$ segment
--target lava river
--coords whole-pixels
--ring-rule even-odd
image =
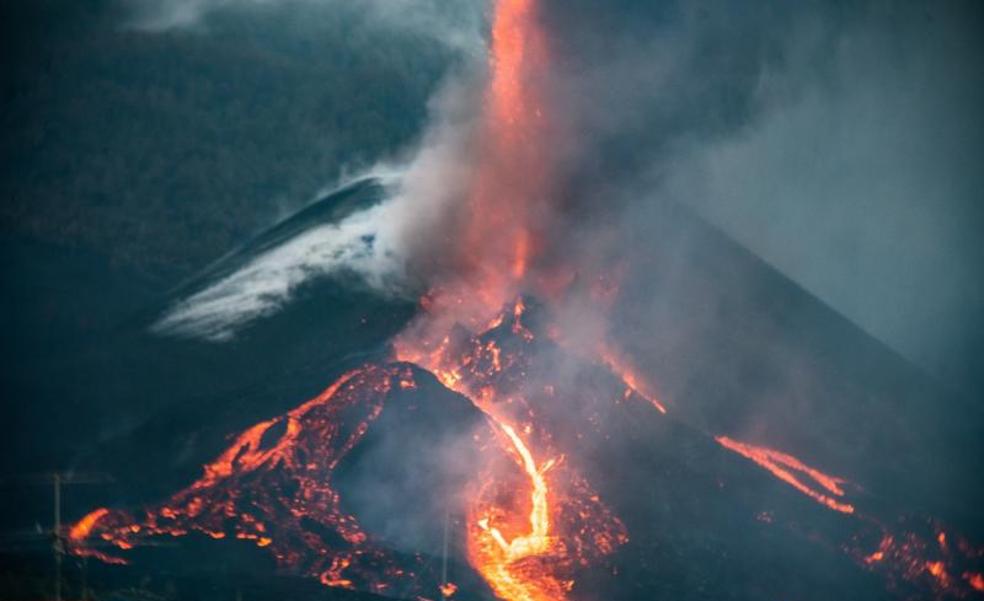
[[[237,538],[269,550],[282,569],[315,577],[326,585],[403,596],[483,596],[435,574],[432,558],[393,550],[361,524],[334,482],[335,470],[356,450],[381,416],[421,384],[421,374],[429,373],[480,417],[480,424],[463,432],[476,451],[464,483],[464,546],[467,562],[496,597],[510,601],[541,601],[580,597],[579,576],[590,569],[614,575],[618,567],[608,564],[634,535],[583,473],[578,440],[570,432],[605,429],[592,407],[639,404],[662,420],[673,420],[672,404],[665,404],[624,353],[606,338],[593,349],[575,348],[553,320],[553,308],[576,284],[570,269],[558,265],[544,234],[555,197],[555,176],[548,141],[562,134],[563,118],[540,83],[548,73],[550,48],[540,27],[535,0],[499,0],[492,18],[488,85],[474,139],[474,177],[454,216],[450,274],[436,279],[421,300],[420,313],[393,342],[392,362],[367,365],[342,376],[320,395],[284,415],[261,422],[241,433],[196,481],[163,502],[137,513],[100,507],[82,519],[68,533],[71,551],[113,562],[125,561],[125,552],[151,538],[199,533],[216,539]],[[835,513],[852,536],[834,542],[863,569],[883,573],[889,582],[916,583],[932,595],[974,595],[981,587],[980,553],[969,543],[938,527],[928,536],[900,521],[885,525],[850,498],[850,485],[785,453],[721,437],[682,424],[675,427],[696,441],[778,478],[778,482]],[[548,346],[550,357],[571,353],[618,385],[588,401],[576,392],[558,399],[564,378],[532,367]],[[527,305],[542,302],[538,327],[531,326]]]

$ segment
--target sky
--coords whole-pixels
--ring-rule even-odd
[[[356,321],[382,333],[414,309],[428,262],[439,263],[443,227],[472,178],[486,64],[488,3],[471,0],[41,0],[2,8],[0,42],[13,66],[1,76],[0,250],[6,267],[0,317],[7,320],[5,396],[16,400],[13,440],[40,466],[63,465],[78,452],[77,441],[134,432],[161,407],[195,405],[201,380],[233,405],[212,427],[249,416],[249,387],[296,380],[295,387],[269,393],[287,404],[331,365],[309,349],[346,361],[359,356]],[[894,463],[888,474],[930,473],[949,486],[963,471],[937,470],[932,458],[958,456],[978,440],[976,412],[954,411],[937,421],[925,418],[936,402],[953,401],[891,359],[884,360],[851,330],[754,265],[743,272],[744,249],[905,359],[974,403],[984,396],[984,228],[982,10],[975,2],[653,2],[646,0],[538,0],[549,60],[535,86],[551,121],[549,227],[550,247],[586,273],[620,256],[635,264],[624,290],[624,316],[598,315],[572,301],[558,312],[575,340],[595,343],[611,331],[631,339],[625,350],[648,352],[638,364],[665,375],[670,399],[701,398],[714,429],[828,449],[835,461],[874,448]],[[345,184],[366,175],[394,177],[393,197],[236,263],[251,239]],[[301,296],[310,279],[355,269],[383,300],[352,288],[327,311]],[[236,270],[198,288],[183,287],[231,256]],[[942,494],[963,502],[976,497],[977,481],[964,480]],[[134,338],[146,354],[119,352],[113,345]],[[66,449],[38,451],[36,440],[59,440]],[[830,350],[839,336],[864,348]],[[693,242],[714,239],[703,255]]]
[[[550,100],[564,111],[572,134],[555,148],[564,166],[571,215],[591,211],[631,222],[651,202],[672,202],[690,209],[901,355],[954,388],[979,397],[984,366],[984,260],[981,156],[984,151],[984,70],[980,69],[982,9],[974,2],[763,3],[753,6],[729,2],[694,3],[627,0],[542,0],[541,17],[551,45]],[[241,73],[253,58],[269,74],[280,64],[294,68],[284,42],[271,54],[263,26],[285,38],[284,23],[337,23],[337,14],[366,25],[356,39],[423,39],[444,48],[443,66],[450,56],[481,62],[488,6],[477,0],[358,0],[172,0],[161,2],[99,3],[102,27],[130,43],[181,56],[190,47],[207,57],[209,40],[230,44],[229,19],[252,23],[245,61],[227,69],[226,54],[214,52],[216,73]],[[266,195],[244,211],[232,200],[209,218],[213,222],[234,210],[238,226],[215,226],[226,248],[311,198],[314,186],[275,190],[282,178],[261,183]],[[357,169],[415,154],[427,133],[399,136],[399,147],[351,162]],[[444,67],[443,84],[432,87],[423,132],[437,129],[456,69]],[[335,134],[316,120],[296,123],[295,148],[310,134],[312,148],[330,143]],[[289,91],[289,107],[307,107],[331,97],[332,83]],[[85,20],[86,8],[58,11],[58,2],[48,2],[51,19]],[[307,179],[330,185],[338,176],[321,161]],[[87,209],[57,228],[60,237],[96,212]],[[309,61],[318,25],[310,25],[302,37],[309,50],[299,61]],[[225,251],[209,247],[188,261],[194,267]],[[43,65],[35,83],[56,77],[59,61]],[[96,67],[100,74],[129,68],[112,57]],[[182,99],[179,80],[162,97]],[[68,36],[73,29],[46,27],[49,36]],[[211,68],[198,57],[189,64],[203,72]],[[333,149],[336,156],[359,154],[359,149]],[[193,184],[172,193],[197,196]],[[31,222],[20,208],[9,219]],[[258,154],[243,170],[257,173]],[[195,208],[173,208],[180,220]],[[407,59],[398,50],[380,60]],[[280,120],[305,110],[285,108]],[[162,219],[147,215],[141,228]],[[360,127],[369,131],[378,121],[366,120]]]
[[[626,205],[642,205],[656,196],[688,207],[910,361],[955,387],[977,393],[984,347],[984,260],[981,156],[984,151],[984,76],[980,70],[982,10],[973,3],[841,3],[765,4],[754,7],[725,2],[707,4],[546,0],[541,18],[551,39],[553,102],[563,105],[577,139],[557,152],[568,158],[572,180],[614,179]],[[450,8],[424,0],[364,1],[357,7],[386,27],[412,27],[474,57],[482,48],[482,3],[456,2]],[[267,4],[276,0],[185,0],[147,4],[132,16],[132,25],[153,31],[202,26],[212,12]]]
[[[981,158],[984,154],[982,10],[975,3],[814,3],[745,5],[725,2],[704,3],[548,2],[548,22],[559,45],[561,99],[571,99],[588,157],[579,163],[591,181],[622,177],[635,202],[652,195],[686,206],[904,357],[953,386],[979,397],[984,346],[984,260]]]

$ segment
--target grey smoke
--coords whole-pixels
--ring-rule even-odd
[[[984,105],[984,83],[979,66],[981,11],[971,4],[868,4],[837,6],[820,3],[750,7],[725,3],[697,6],[681,3],[543,1],[553,54],[549,86],[572,123],[573,135],[554,146],[565,176],[563,199],[571,219],[557,228],[569,230],[572,252],[605,235],[597,225],[632,219],[654,198],[688,207],[908,359],[959,387],[972,381],[984,349],[981,310],[984,304],[979,233],[984,227],[980,198],[984,127],[979,106]],[[467,179],[467,134],[470,126],[468,78],[453,94],[446,90],[404,185],[401,216],[392,247],[402,262],[417,260]],[[353,3],[382,23],[423,24],[428,31],[443,31],[441,7],[431,1]],[[200,23],[216,12],[275,0],[158,3],[157,30]],[[464,2],[453,5],[465,14],[480,14],[482,3]],[[480,46],[481,33],[465,34]]]
[[[431,38],[452,48],[476,53],[481,45],[481,31],[484,15],[482,3],[469,0],[134,0],[130,5],[128,26],[137,30],[149,32],[162,32],[191,29],[207,29],[210,19],[226,14],[275,8],[294,11],[302,15],[311,24],[316,25],[319,19],[329,18],[332,12],[346,11],[360,14],[368,22],[384,28],[403,30]]]
[[[469,145],[475,115],[474,86],[466,83],[475,77],[475,71],[460,71],[447,83],[432,101],[433,118],[417,149],[397,163],[381,163],[349,180],[371,178],[384,184],[389,196],[378,205],[356,212],[337,223],[324,224],[305,231],[252,258],[248,263],[168,307],[151,328],[156,334],[201,339],[217,343],[232,340],[238,331],[255,321],[277,313],[294,298],[302,286],[317,279],[345,274],[356,275],[363,283],[388,296],[411,296],[426,273],[421,258],[430,248],[453,204],[463,195],[470,177]],[[482,64],[476,63],[471,66],[481,72]],[[332,187],[338,189],[346,186],[344,181]],[[330,187],[320,194],[331,194]]]
[[[981,310],[984,306],[984,283],[982,277],[984,214],[980,203],[984,180],[979,161],[984,151],[984,80],[973,54],[980,56],[979,30],[960,22],[964,14],[942,5],[929,13],[903,11],[892,20],[876,12],[842,34],[824,60],[825,76],[811,78],[806,64],[776,75],[780,82],[765,81],[760,93],[771,106],[754,124],[717,143],[684,143],[679,157],[666,173],[665,193],[693,208],[771,264],[910,360],[951,381],[972,378],[974,357],[982,352]],[[786,99],[781,88],[795,86],[800,92]]]
[[[975,391],[984,354],[984,262],[981,158],[984,154],[984,71],[980,70],[982,10],[973,3],[768,4],[764,5],[615,2],[547,1],[547,20],[558,43],[561,68],[556,84],[557,96],[569,104],[580,129],[578,156],[571,170],[576,235],[571,238],[581,246],[588,234],[576,224],[591,207],[619,205],[628,222],[647,223],[647,203],[669,201],[688,207],[903,356],[952,385]]]
[[[393,238],[389,235],[385,224],[393,224],[394,203],[390,201],[356,213],[337,223],[321,225],[300,234],[250,260],[246,265],[173,305],[153,326],[155,333],[183,337],[200,338],[214,342],[229,341],[239,329],[256,320],[274,314],[292,299],[301,286],[314,279],[334,275],[342,271],[353,271],[359,274],[369,286],[395,294],[399,292],[402,270],[400,256],[391,245]]]

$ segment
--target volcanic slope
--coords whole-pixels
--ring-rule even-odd
[[[329,193],[246,244],[172,292],[156,294],[140,279],[71,249],[40,249],[20,241],[4,241],[33,266],[5,284],[6,356],[11,367],[1,384],[9,398],[25,399],[8,418],[12,430],[0,472],[11,484],[0,523],[2,530],[20,530],[49,517],[36,509],[50,505],[50,489],[18,481],[19,475],[56,470],[93,469],[114,475],[116,483],[71,488],[63,498],[66,514],[85,512],[92,503],[145,502],[162,496],[198,475],[203,462],[222,450],[230,433],[291,407],[322,390],[327,381],[373,356],[385,356],[387,341],[413,316],[414,302],[372,291],[347,272],[305,279],[279,311],[244,325],[232,339],[221,342],[156,334],[151,327],[178,302],[214,284],[282,244],[376,206],[385,190],[379,180],[357,181]]]
[[[973,591],[969,585],[941,581],[928,565],[948,574],[979,573],[981,562],[964,538],[950,531],[952,549],[935,544],[939,523],[892,513],[843,480],[833,493],[851,510],[831,510],[699,430],[655,410],[650,401],[599,365],[586,365],[544,339],[543,315],[535,307],[522,314],[505,311],[503,321],[476,337],[462,332],[443,351],[448,357],[467,357],[459,380],[469,386],[492,387],[511,406],[486,408],[526,417],[525,437],[533,449],[554,448],[565,468],[583,475],[617,518],[576,500],[576,487],[552,470],[547,477],[555,502],[576,507],[553,526],[560,558],[579,557],[582,545],[602,545],[615,554],[601,562],[573,561],[571,599],[698,598],[766,599],[787,596],[806,599],[957,598]],[[358,369],[290,413],[247,429],[188,487],[140,514],[100,509],[78,525],[73,538],[78,551],[112,561],[126,557],[127,550],[162,536],[204,535],[217,539],[240,539],[270,550],[281,569],[320,578],[325,584],[392,594],[420,594],[436,589],[442,511],[458,525],[470,515],[462,495],[490,451],[491,421],[486,425],[467,400],[433,383],[417,390],[429,377],[409,365],[399,363]],[[474,531],[465,524],[457,528],[450,547],[461,599],[487,594],[461,555]],[[597,522],[623,519],[628,538],[607,543]],[[116,548],[108,554],[85,546],[102,539]],[[829,477],[806,466],[799,471],[814,472],[815,487]],[[897,548],[883,547],[887,538],[903,543]]]
[[[980,495],[973,452],[959,458],[952,449],[978,449],[974,420],[961,401],[757,259],[681,209],[667,206],[648,242],[629,239],[626,243],[654,246],[629,268],[630,278],[659,301],[644,312],[627,299],[615,311],[617,327],[647,335],[628,338],[627,347],[670,409],[669,418],[636,403],[613,410],[612,391],[603,385],[595,410],[606,425],[594,434],[583,429],[584,411],[559,412],[541,420],[556,427],[558,440],[577,432],[583,450],[566,455],[566,461],[580,463],[587,477],[625,524],[630,539],[615,554],[619,577],[611,578],[610,563],[579,578],[573,595],[610,591],[610,598],[634,598],[662,591],[675,597],[773,598],[778,593],[804,598],[905,598],[934,589],[936,556],[913,561],[914,578],[879,574],[878,559],[864,565],[864,557],[876,557],[884,538],[881,526],[844,526],[844,518],[773,477],[754,462],[715,443],[715,435],[777,449],[854,483],[848,493],[865,514],[910,525],[901,530],[930,543],[942,528],[918,516],[937,516],[974,540],[981,540],[973,508]],[[90,456],[86,464],[112,470],[121,484],[93,504],[124,508],[153,503],[194,480],[200,465],[214,460],[224,447],[218,434],[239,431],[289,409],[347,369],[366,360],[381,361],[385,333],[341,341],[350,346],[377,344],[377,352],[349,358],[319,346],[339,344],[333,329],[358,320],[353,313],[330,315],[323,311],[326,289],[315,286],[273,315],[257,321],[233,341],[220,344],[168,340],[179,366],[204,358],[221,369],[150,393],[201,400],[162,412],[136,432],[106,445],[107,453]],[[347,292],[334,281],[328,297],[348,299],[355,312],[368,311],[357,290]],[[370,511],[364,519],[368,531],[406,543],[384,521],[374,522]],[[242,377],[264,381],[252,394],[228,386]],[[694,317],[693,298],[700,298],[714,310]],[[411,313],[397,310],[388,331],[396,331]],[[532,354],[544,361],[563,355],[546,350]],[[947,576],[959,580],[964,572],[945,566]],[[896,541],[881,556],[896,554]],[[199,396],[182,390],[200,385]],[[291,358],[306,368],[292,371]],[[799,573],[798,585],[784,576]],[[261,366],[258,375],[243,367]]]

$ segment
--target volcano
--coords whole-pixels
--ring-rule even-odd
[[[401,266],[420,269],[423,291],[387,286],[400,236],[388,228],[389,209],[420,198],[411,174],[387,185],[368,179],[350,185],[261,235],[177,293],[149,328],[175,349],[231,345],[218,364],[232,381],[263,383],[249,403],[230,393],[181,407],[183,429],[146,422],[93,459],[103,467],[127,465],[142,493],[89,508],[64,535],[71,554],[121,570],[152,571],[163,540],[180,550],[195,546],[211,556],[248,548],[257,569],[316,581],[328,591],[344,590],[398,598],[532,601],[669,598],[915,599],[980,597],[984,584],[975,462],[953,456],[980,446],[979,420],[963,419],[961,402],[948,402],[951,413],[937,417],[932,400],[947,396],[932,381],[685,210],[656,201],[660,217],[642,239],[608,237],[633,250],[608,256],[578,256],[566,230],[565,176],[551,144],[568,136],[568,119],[546,83],[553,57],[533,0],[501,0],[492,17],[487,87],[461,149],[470,162],[434,230],[420,230],[440,239]],[[655,303],[641,312],[639,298],[649,291]],[[319,389],[296,395],[317,378]]]
[[[530,488],[520,455],[491,413],[509,416],[530,452],[561,504],[546,533],[562,551],[518,561],[573,599],[730,596],[734,598],[959,598],[973,594],[980,554],[961,531],[974,532],[972,510],[936,505],[932,515],[923,508],[939,476],[923,472],[903,453],[869,457],[861,468],[843,469],[838,445],[807,456],[812,446],[767,447],[769,423],[758,439],[738,438],[741,428],[711,430],[722,415],[738,420],[755,406],[755,398],[721,401],[721,391],[735,387],[734,364],[723,361],[683,398],[670,387],[654,406],[653,389],[557,337],[550,308],[529,296],[508,303],[476,333],[461,325],[427,356],[403,356],[383,338],[366,338],[370,352],[341,358],[320,354],[335,383],[300,406],[266,392],[267,414],[228,441],[220,439],[244,419],[231,417],[239,400],[223,394],[193,408],[173,408],[88,460],[124,475],[139,496],[124,496],[82,518],[71,532],[75,553],[109,562],[109,570],[123,574],[181,562],[188,548],[236,557],[243,547],[266,574],[296,574],[324,584],[402,598],[439,598],[441,587],[454,586],[454,598],[490,598],[496,594],[476,566],[468,528],[483,530],[468,498],[506,499],[503,528],[513,528],[506,541],[529,532]],[[743,329],[772,332],[772,345],[814,357],[808,376],[831,386],[900,400],[882,408],[898,420],[922,418],[905,400],[932,389],[932,383],[782,276],[682,210],[668,206],[663,222],[694,240],[685,271],[692,285],[712,286],[742,312]],[[242,357],[261,356],[268,339],[257,334],[315,318],[348,281],[345,277],[314,281],[283,312],[250,326],[233,344]],[[730,330],[688,332],[687,356],[712,357],[732,341]],[[848,399],[819,399],[814,412],[843,407],[842,440],[861,427]],[[721,288],[720,269],[756,274],[757,288]],[[895,501],[884,483],[906,469],[912,498]],[[833,333],[854,351],[827,358],[820,343]],[[476,475],[492,470],[507,484],[492,482],[482,495],[475,492]],[[179,465],[158,450],[185,446],[198,441]],[[760,377],[748,374],[738,383],[748,392],[762,386]],[[763,296],[786,300],[781,309],[761,310]],[[673,385],[675,364],[654,372]],[[869,441],[881,438],[875,420],[863,436]],[[708,254],[728,257],[729,266],[701,260]],[[262,255],[263,250],[235,258],[241,266]],[[316,219],[283,241],[323,224]],[[870,368],[859,374],[849,364],[860,359]],[[163,538],[177,548],[154,547]],[[758,369],[773,369],[766,355]],[[670,235],[659,238],[679,249]],[[200,280],[206,286],[225,275]],[[174,438],[175,422],[185,431]]]
[[[642,345],[615,353],[564,336],[558,311],[531,294],[510,299],[480,325],[456,323],[442,337],[417,347],[405,332],[436,306],[426,297],[417,305],[377,296],[345,273],[311,275],[280,310],[242,325],[209,378],[195,377],[199,403],[164,405],[153,418],[91,452],[83,466],[110,469],[121,483],[67,532],[72,552],[97,564],[107,582],[145,573],[175,579],[189,562],[209,567],[185,579],[182,595],[193,597],[204,579],[224,579],[215,557],[245,565],[247,590],[321,596],[341,590],[400,598],[607,598],[863,599],[970,598],[979,594],[981,563],[974,507],[980,492],[966,470],[939,471],[935,465],[968,465],[936,437],[965,441],[957,448],[975,448],[980,439],[959,413],[933,413],[933,405],[961,406],[957,399],[820,302],[685,210],[667,204],[653,239],[668,250],[629,268],[628,274],[651,273],[667,318],[649,319]],[[368,180],[340,190],[235,252],[163,305],[173,308],[311,232],[386,202],[384,185]],[[172,359],[158,369],[171,374],[195,363],[215,342],[129,334]],[[696,290],[729,314],[680,324],[673,321]],[[800,415],[792,420],[789,407],[762,401],[785,385]],[[390,307],[384,327],[365,327],[365,307]],[[225,389],[248,370],[264,385],[252,391]],[[796,387],[782,382],[790,356],[797,357]],[[895,429],[927,434],[898,443]],[[957,497],[940,497],[939,488],[963,491]],[[685,366],[704,365],[697,380]],[[286,576],[318,587],[307,591]],[[293,348],[285,358],[269,349]]]
[[[549,340],[547,312],[529,299],[504,309],[501,320],[476,337],[461,329],[442,354],[468,357],[456,379],[470,390],[491,386],[507,398],[505,412],[533,418],[522,434],[534,448],[570,449],[552,459],[560,462],[544,471],[562,508],[552,527],[562,549],[545,564],[571,577],[564,593],[574,599],[659,597],[699,598],[725,590],[735,598],[918,598],[925,595],[959,598],[974,591],[970,578],[964,586],[951,575],[974,574],[980,560],[970,543],[933,519],[882,515],[882,502],[871,498],[854,483],[832,477],[785,454],[710,435],[660,411],[603,364],[587,365]],[[456,598],[487,598],[491,593],[469,559],[468,520],[474,517],[462,492],[487,463],[490,450],[513,469],[507,490],[522,490],[522,459],[496,445],[497,426],[467,398],[444,385],[448,377],[399,362],[367,365],[343,375],[320,395],[285,414],[249,427],[205,469],[202,477],[160,505],[146,507],[139,514],[101,508],[82,519],[70,533],[79,553],[90,553],[108,562],[122,562],[134,547],[160,537],[208,537],[216,547],[247,543],[269,551],[282,570],[313,576],[325,584],[404,597],[435,597],[441,586],[453,584]],[[525,516],[529,503],[499,490],[492,497]],[[528,382],[555,382],[531,392]],[[88,541],[109,542],[110,547],[87,547]],[[440,552],[448,527],[452,533]]]

